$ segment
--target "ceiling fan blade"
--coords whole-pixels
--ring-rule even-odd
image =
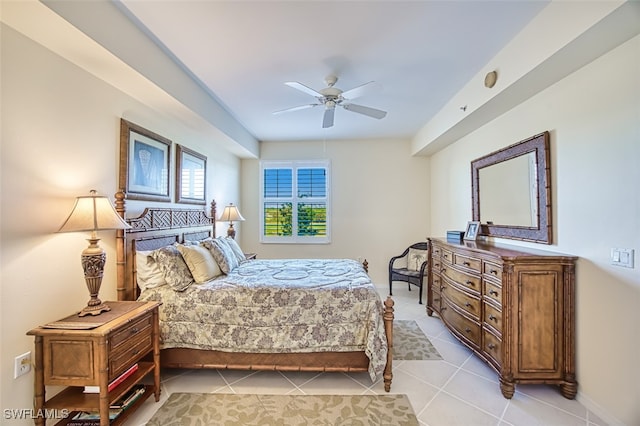
[[[272,112],[273,115],[294,111],[311,108],[314,107],[321,105],[322,104],[309,104],[305,105],[302,105],[285,109]]]
[[[327,128],[332,127],[334,123],[335,107],[333,107],[325,109],[323,120],[323,128]]]
[[[361,114],[374,118],[378,119],[382,119],[386,116],[387,112],[380,110],[360,105],[354,104],[341,104],[344,109]]]
[[[352,89],[346,91],[342,93],[342,97],[347,100],[351,100],[361,96],[367,92],[379,86],[374,81],[370,81],[370,82],[363,84]]]
[[[285,84],[291,87],[301,91],[317,98],[322,98],[323,96],[322,94],[317,91],[306,86],[298,82],[286,82]]]

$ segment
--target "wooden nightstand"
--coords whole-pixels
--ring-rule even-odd
[[[36,413],[41,410],[100,411],[100,426],[123,424],[126,418],[154,392],[156,403],[160,396],[160,365],[158,309],[160,302],[106,302],[113,310],[94,317],[79,317],[75,315],[31,330],[26,334],[35,336],[35,371],[34,402]],[[110,423],[109,418],[109,406],[150,373],[153,373],[153,385],[147,385],[142,396]],[[134,373],[109,392],[107,385],[137,362],[138,368]],[[48,385],[69,386],[49,400],[45,399],[45,389]],[[99,393],[84,393],[84,386],[99,386]],[[45,425],[45,418],[36,418],[35,425]],[[58,423],[64,425],[71,419],[72,415]]]

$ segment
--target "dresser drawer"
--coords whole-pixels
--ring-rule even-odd
[[[115,352],[120,345],[133,339],[138,335],[151,335],[152,329],[152,317],[151,313],[147,313],[142,317],[128,324],[116,331],[110,336],[109,345],[109,352]]]
[[[432,299],[431,306],[438,311],[440,311],[441,305],[441,294],[439,286],[436,290],[435,286],[433,289],[432,287]]]
[[[480,324],[475,322],[456,311],[454,307],[450,304],[445,295],[442,299],[442,304],[441,315],[445,322],[461,337],[478,350],[480,346],[481,334],[481,329]]]
[[[453,255],[453,264],[460,266],[464,268],[470,269],[479,273],[482,271],[482,261],[479,259],[455,253]]]
[[[438,258],[440,257],[442,253],[442,249],[438,246],[434,245],[432,247],[432,257],[435,258],[437,257]]]
[[[482,272],[484,275],[486,277],[499,282],[502,278],[502,265],[497,264],[491,262],[483,261]]]
[[[481,278],[478,276],[471,275],[461,271],[459,271],[450,266],[443,266],[442,271],[442,275],[459,284],[479,294],[481,291]]]
[[[149,352],[153,349],[153,341],[151,332],[135,336],[135,340],[129,340],[129,344],[121,350],[111,353],[109,357],[109,381],[114,379],[130,367],[145,354]]]
[[[496,366],[502,366],[502,343],[501,339],[485,329],[483,332],[483,344],[482,351],[493,361]]]
[[[475,297],[465,291],[458,288],[444,279],[443,282],[443,289],[442,291],[443,297],[447,298],[450,303],[467,312],[470,316],[479,321],[480,320],[481,304],[479,297]]]
[[[431,261],[432,262],[431,265],[433,273],[435,273],[439,274],[441,271],[442,265],[440,257],[432,256]]]
[[[444,249],[442,249],[441,258],[443,262],[450,263],[450,265],[453,261],[453,254],[451,251]]]
[[[484,302],[483,322],[487,325],[493,328],[500,334],[502,333],[502,312],[498,309],[497,309],[492,305]]]
[[[502,306],[502,287],[490,281],[485,279],[483,282],[483,295],[489,299],[495,302],[500,306]]]

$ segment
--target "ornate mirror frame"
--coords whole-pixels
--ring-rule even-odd
[[[488,223],[481,223],[480,235],[484,235],[492,237],[504,238],[548,244],[552,244],[552,218],[550,178],[550,159],[549,132],[544,132],[530,138],[489,154],[471,162],[472,196],[472,216],[474,221],[480,221],[480,188],[479,171],[483,168],[503,162],[513,158],[533,152],[536,159],[537,197],[537,226],[528,227]]]

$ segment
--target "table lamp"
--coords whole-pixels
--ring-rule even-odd
[[[103,275],[104,266],[106,261],[106,252],[97,244],[100,240],[97,236],[97,231],[106,230],[127,229],[131,228],[118,214],[107,197],[97,195],[96,190],[91,190],[90,195],[77,197],[73,210],[58,232],[75,232],[90,231],[89,246],[81,253],[81,261],[84,272],[86,283],[90,296],[87,306],[78,313],[79,316],[96,315],[111,309],[108,305],[102,302],[98,297]]]
[[[245,220],[240,213],[237,208],[233,203],[231,203],[223,209],[224,210],[218,219],[218,221],[226,222],[230,223],[229,227],[227,231],[227,235],[232,238],[235,238],[236,232],[233,226],[233,221],[243,221]]]

